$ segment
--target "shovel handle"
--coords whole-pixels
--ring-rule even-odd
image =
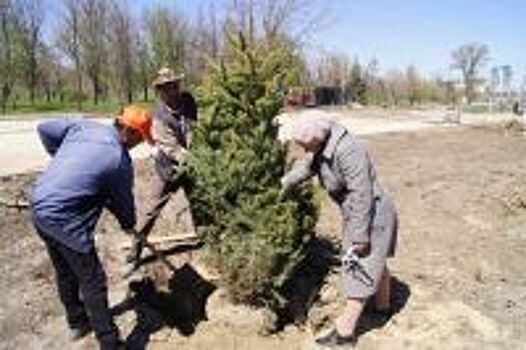
[[[148,241],[146,237],[139,233],[135,230],[131,230],[131,232],[135,239],[137,239],[140,243],[141,244],[150,250],[161,262],[173,272],[177,272],[177,269],[166,257],[162,252],[155,248],[155,246]]]

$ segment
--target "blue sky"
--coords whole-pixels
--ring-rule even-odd
[[[443,0],[439,1],[423,0],[348,0],[336,1],[331,1],[335,18],[334,25],[326,28],[316,39],[317,45],[323,45],[328,51],[333,50],[356,54],[362,59],[377,57],[383,70],[404,66],[413,63],[427,74],[449,74],[450,52],[455,48],[465,43],[476,42],[487,44],[491,52],[491,58],[487,70],[494,65],[511,64],[520,80],[526,72],[526,0]]]
[[[379,60],[381,72],[385,72],[394,68],[404,68],[410,64],[414,64],[428,76],[436,75],[451,76],[450,63],[450,52],[464,43],[477,42],[488,44],[491,54],[491,60],[485,70],[486,74],[494,66],[506,64],[512,65],[516,82],[521,82],[526,72],[526,0],[324,0],[312,1],[312,11],[323,12],[323,24],[308,37],[306,50],[311,57],[327,53],[342,53],[357,57],[364,63],[374,57]],[[134,5],[134,12],[138,13],[142,9],[159,4],[177,7],[181,11],[195,17],[200,6],[206,8],[211,0],[130,0]],[[221,10],[221,4],[228,0],[215,1],[217,9]],[[45,0],[53,3],[59,0]]]

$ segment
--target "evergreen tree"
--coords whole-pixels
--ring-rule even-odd
[[[363,75],[363,71],[361,65],[356,61],[351,68],[350,77],[348,82],[345,87],[346,95],[347,99],[353,102],[357,102],[363,104],[367,104],[367,83]]]
[[[305,246],[312,237],[317,211],[312,202],[312,189],[307,186],[287,198],[280,196],[280,179],[286,168],[286,152],[277,140],[277,128],[273,121],[283,103],[283,82],[287,77],[293,55],[282,46],[262,41],[247,42],[242,34],[237,36],[229,35],[223,58],[219,61],[211,62],[209,72],[198,93],[203,110],[194,133],[187,167],[190,184],[189,197],[195,224],[206,228],[204,238],[212,257],[211,261],[218,267],[233,300],[275,308],[283,306],[282,288],[303,256]]]

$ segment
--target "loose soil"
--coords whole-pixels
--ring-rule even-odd
[[[526,349],[526,277],[524,262],[526,255],[526,141],[523,134],[501,128],[460,127],[368,136],[365,141],[375,160],[382,183],[395,199],[400,213],[400,226],[398,251],[390,266],[395,277],[393,299],[398,311],[391,318],[380,319],[368,311],[363,318],[357,349]],[[332,269],[309,313],[309,320],[299,325],[291,324],[275,335],[263,335],[259,333],[265,314],[247,307],[229,304],[222,287],[217,285],[217,273],[206,268],[202,258],[205,247],[177,250],[170,258],[181,267],[181,272],[171,278],[159,263],[148,264],[141,272],[165,284],[155,289],[136,277],[123,281],[124,253],[123,246],[128,238],[119,229],[111,215],[104,215],[98,228],[98,247],[107,271],[110,297],[122,335],[135,344],[146,344],[147,349],[251,349],[316,349],[311,343],[312,334],[330,323],[339,307],[337,269]],[[33,231],[27,210],[0,206],[0,273],[0,349],[96,349],[93,337],[74,343],[69,342],[62,309],[55,292],[53,271],[43,245]],[[154,235],[185,234],[192,231],[183,196],[178,193],[155,228]],[[338,209],[323,196],[321,215],[317,230],[320,236],[337,242],[341,224]],[[35,174],[5,177],[0,180],[0,197],[13,202],[24,197]],[[150,165],[144,161],[137,166],[136,188],[138,208],[144,211],[151,174]]]

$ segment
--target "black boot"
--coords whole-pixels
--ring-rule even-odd
[[[89,323],[86,322],[78,326],[72,327],[70,329],[70,338],[72,341],[76,341],[81,339],[88,335],[88,334],[92,332],[92,329]]]
[[[347,336],[343,336],[339,334],[335,327],[326,335],[315,339],[316,344],[322,346],[333,348],[347,346],[354,346],[356,339],[354,335]]]

